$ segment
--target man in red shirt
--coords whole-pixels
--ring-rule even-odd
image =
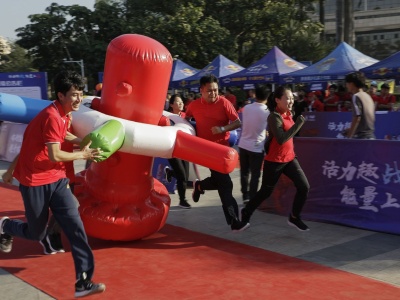
[[[396,102],[396,100],[395,96],[389,93],[390,87],[389,85],[385,83],[386,84],[382,84],[380,94],[377,98],[376,103],[376,110],[381,111],[392,111],[393,107]]]
[[[227,90],[226,88],[225,98],[229,100],[231,102],[235,109],[237,109],[237,99],[235,95],[233,94],[231,89],[229,87]]]
[[[339,111],[338,104],[339,106],[339,97],[337,94],[337,86],[334,84],[333,84],[329,86],[329,94],[324,100],[325,111],[331,111],[335,112]]]
[[[308,94],[308,99],[309,105],[308,107],[309,111],[318,111],[316,112],[324,111],[324,105],[319,98],[319,97],[321,94],[321,92],[319,91],[313,91]]]
[[[70,112],[78,110],[83,98],[84,81],[79,74],[69,71],[58,73],[54,81],[54,86],[57,100],[45,108],[30,122],[25,131],[20,153],[16,163],[13,175],[20,183],[19,189],[23,199],[25,210],[26,222],[6,217],[0,218],[0,250],[6,253],[11,252],[13,236],[27,239],[40,241],[45,237],[50,208],[55,218],[62,228],[70,243],[76,272],[75,297],[81,297],[105,291],[105,285],[101,283],[96,284],[91,281],[94,270],[94,259],[75,200],[69,185],[69,181],[66,176],[65,162],[80,159],[93,159],[100,156],[101,151],[97,149],[90,149],[88,144],[81,151],[71,152],[66,152],[61,149],[61,144],[66,140],[72,142],[78,137],[66,133],[69,122]]]
[[[230,101],[223,97],[218,95],[218,79],[213,75],[207,75],[200,78],[200,86],[201,98],[191,103],[186,112],[186,119],[194,118],[196,122],[196,128],[197,136],[204,139],[227,146],[229,146],[230,131],[240,127],[241,123],[237,113]],[[201,181],[198,180],[193,183],[193,192],[192,197],[194,202],[198,202],[202,193],[203,195],[205,190],[213,190],[217,189],[221,200],[224,213],[228,224],[233,231],[243,231],[249,227],[248,222],[241,222],[238,217],[238,206],[236,201],[232,194],[233,184],[229,174],[224,174],[211,169],[211,176]]]

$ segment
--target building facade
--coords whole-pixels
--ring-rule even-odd
[[[354,21],[354,25],[356,40],[356,48],[362,52],[377,59],[381,59],[400,50],[400,0],[353,0]],[[329,39],[336,40],[336,6],[337,0],[324,0],[325,20],[325,36]]]

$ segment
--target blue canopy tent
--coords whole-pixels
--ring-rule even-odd
[[[194,68],[189,65],[178,59],[176,59],[175,61],[174,59],[170,80],[169,87],[172,88],[180,88],[179,83],[186,78],[195,75],[198,71],[199,73],[199,69]]]
[[[300,70],[307,66],[294,60],[281,51],[278,47],[274,46],[266,55],[249,67],[239,72],[225,76],[220,79],[221,85],[226,86],[239,86],[247,84],[277,83],[279,82],[280,75],[295,71]]]
[[[396,77],[400,77],[400,51],[370,66],[359,70],[364,73],[367,78],[375,79],[384,78],[391,78],[395,79]]]
[[[314,64],[301,70],[285,74],[281,76],[282,83],[319,82],[323,82],[337,80],[343,80],[346,75],[352,72],[358,71],[379,61],[377,60],[365,55],[344,42],[342,42],[327,56],[325,58]]]
[[[215,75],[218,78],[231,74],[238,72],[244,69],[243,67],[228,59],[222,55],[218,55],[211,63],[194,75],[179,81],[179,85],[181,88],[185,88],[198,87],[200,78],[206,75],[211,74]]]

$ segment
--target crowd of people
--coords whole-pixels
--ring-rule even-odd
[[[309,227],[302,221],[301,212],[306,203],[310,185],[298,161],[294,148],[294,138],[305,122],[302,113],[308,111],[351,111],[353,116],[351,126],[344,134],[349,138],[374,139],[375,110],[394,110],[395,97],[388,92],[389,87],[384,83],[378,96],[376,92],[376,83],[372,82],[367,89],[363,75],[356,72],[345,76],[345,87],[332,84],[326,94],[319,91],[307,92],[301,88],[294,94],[289,87],[279,86],[272,92],[269,87],[261,85],[250,91],[243,105],[239,106],[236,97],[230,89],[222,93],[215,75],[203,76],[200,80],[199,95],[189,93],[185,99],[180,94],[168,95],[165,108],[172,113],[196,123],[196,136],[221,145],[229,146],[230,131],[241,128],[242,133],[238,146],[240,162],[240,181],[244,207],[240,211],[238,203],[233,195],[233,184],[230,175],[211,169],[208,177],[193,182],[192,200],[196,204],[207,190],[217,190],[221,201],[223,214],[232,231],[242,231],[250,227],[250,218],[259,205],[270,196],[281,175],[286,175],[296,187],[292,208],[288,215],[287,223],[301,231],[308,231]],[[75,296],[79,297],[105,291],[105,284],[93,282],[94,260],[79,213],[77,203],[73,193],[73,168],[70,163],[78,159],[92,160],[100,155],[101,149],[91,149],[90,144],[75,152],[70,146],[81,142],[71,131],[71,112],[78,110],[83,98],[84,83],[80,75],[74,72],[67,71],[59,73],[54,82],[57,99],[39,113],[30,123],[25,132],[20,153],[2,177],[5,183],[11,183],[13,177],[18,179],[25,209],[26,221],[11,219],[5,216],[0,219],[0,251],[7,253],[11,251],[14,237],[40,241],[46,254],[64,251],[61,243],[55,251],[52,245],[53,236],[60,241],[61,228],[69,241],[76,271]],[[186,196],[189,167],[188,161],[172,158],[164,171],[168,182],[176,176],[180,207],[187,209],[191,208]],[[49,210],[60,229],[50,230],[54,225],[48,225]],[[259,186],[262,169],[262,180]]]
[[[298,113],[310,111],[323,112],[323,111],[330,112],[347,112],[352,110],[351,100],[352,94],[347,88],[342,85],[331,84],[326,92],[319,90],[306,92],[306,89],[300,89],[294,94],[295,98],[295,105],[294,109]],[[365,84],[363,86],[363,91],[368,93],[371,97],[373,99],[375,111],[395,111],[396,98],[393,94],[389,93],[390,87],[386,82],[380,86],[380,92],[376,92],[378,86],[376,81],[372,81],[369,85]]]

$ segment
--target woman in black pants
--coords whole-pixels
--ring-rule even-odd
[[[186,197],[187,182],[189,173],[189,164],[187,161],[175,158],[167,159],[171,167],[170,169],[167,165],[164,169],[166,179],[169,184],[174,176],[177,181],[177,187],[179,198],[179,206],[186,209],[190,209],[191,205],[187,202]],[[169,107],[168,111],[178,115],[183,118],[185,118],[185,113],[183,112],[184,106],[182,99],[179,95],[175,94],[170,97],[169,103]]]
[[[267,106],[271,113],[268,117],[269,141],[268,150],[264,160],[262,183],[261,187],[256,194],[242,210],[242,222],[249,222],[251,216],[260,204],[272,194],[273,190],[281,175],[285,174],[288,178],[292,180],[297,190],[294,200],[291,212],[288,219],[288,224],[296,228],[301,231],[305,231],[309,230],[308,226],[302,222],[300,215],[308,194],[310,186],[306,177],[297,159],[294,151],[293,138],[305,122],[304,116],[300,115],[294,123],[291,112],[294,101],[293,95],[290,89],[280,86],[268,98]]]

